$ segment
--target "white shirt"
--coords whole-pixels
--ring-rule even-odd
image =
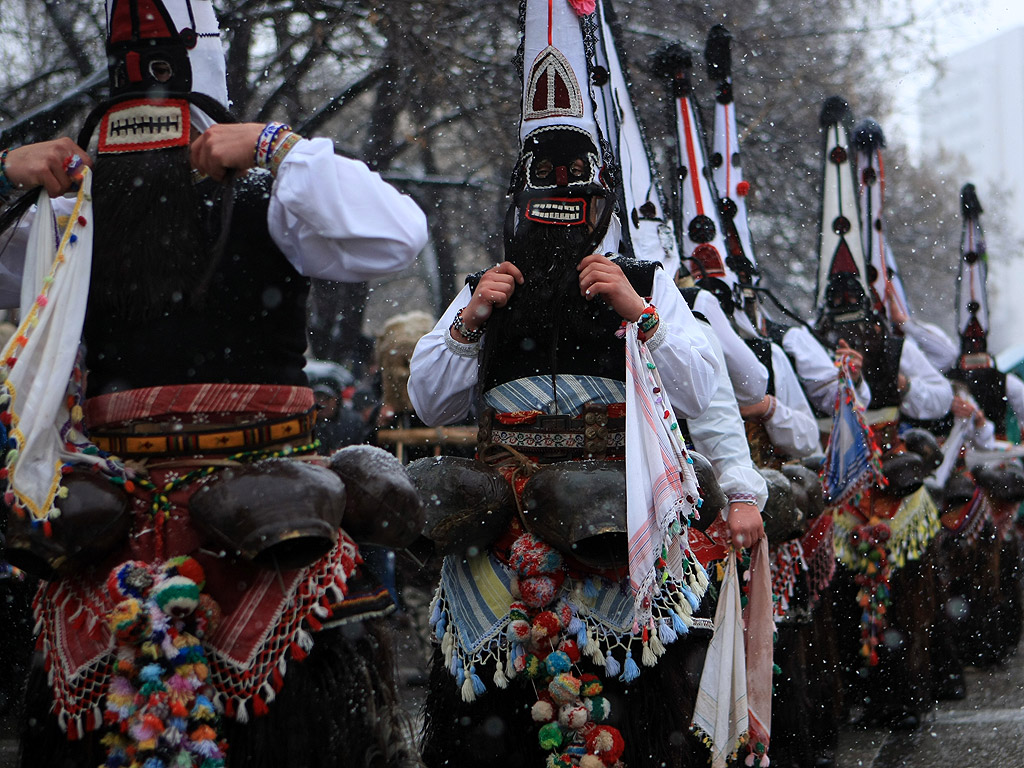
[[[756,494],[758,509],[763,509],[768,494],[765,480],[752,464],[743,421],[740,416],[730,377],[723,368],[717,378],[717,385],[708,407],[701,415],[687,420],[687,426],[696,451],[706,457],[711,463],[718,481],[727,497],[731,499],[738,494]],[[703,330],[718,354],[724,354],[713,328],[704,325]],[[727,516],[728,509],[722,515]]]
[[[838,371],[832,356],[818,340],[805,327],[797,325],[788,329],[783,336],[782,347],[795,361],[795,371],[804,388],[809,402],[820,411],[830,415],[834,412],[838,385]],[[857,386],[857,394],[861,404],[866,407],[870,404],[871,396],[869,387],[863,379]]]
[[[768,375],[767,369],[738,334],[722,309],[720,303],[710,291],[700,290],[694,303],[694,309],[705,316],[713,329],[722,350],[737,403],[741,406],[755,405],[762,401],[767,391]]]
[[[910,383],[909,391],[902,397],[900,408],[902,414],[915,419],[928,420],[941,418],[950,410],[953,399],[953,390],[950,383],[931,363],[912,338],[904,337],[898,371],[907,378]]]
[[[821,452],[818,423],[790,362],[783,349],[773,342],[771,346],[776,404],[774,413],[764,426],[774,448],[787,458],[803,458]]]
[[[1006,376],[1005,395],[1009,406],[1013,411],[1019,424],[1024,428],[1024,382],[1019,377],[1012,373],[1008,373]]]
[[[428,234],[425,215],[411,198],[402,194],[361,162],[335,155],[330,139],[299,140],[282,162],[273,185],[268,212],[270,237],[297,271],[304,276],[343,282],[357,282],[406,268],[427,242]],[[21,275],[28,235],[33,215],[30,211],[17,226],[0,237],[0,307],[15,307],[19,304]],[[70,212],[74,199],[60,198],[53,201],[57,215]]]
[[[960,353],[959,347],[945,332],[935,325],[927,323],[921,323],[911,319],[902,325],[902,330],[906,336],[913,338],[923,353],[935,368],[944,373],[956,367]]]
[[[655,273],[651,298],[658,311],[660,344],[648,344],[670,399],[679,417],[689,419],[701,413],[708,405],[714,392],[719,371],[724,368],[686,303],[671,280],[660,268]],[[455,423],[466,417],[476,398],[479,343],[461,344],[452,339],[449,328],[457,312],[468,304],[473,294],[467,285],[446,310],[432,331],[418,341],[410,365],[409,396],[419,418],[430,426]],[[622,368],[625,375],[625,355]]]

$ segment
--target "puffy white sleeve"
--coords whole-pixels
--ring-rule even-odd
[[[774,447],[789,458],[803,458],[820,452],[819,431],[818,424],[785,352],[777,344],[772,344],[772,361],[774,377],[776,405],[773,415],[765,424],[765,428]]]
[[[724,492],[730,498],[756,496],[758,508],[762,510],[767,499],[767,486],[764,479],[754,466],[751,459],[744,426],[738,408],[730,378],[723,366],[716,378],[716,387],[708,407],[701,415],[687,420],[687,426],[695,449],[711,462],[716,476]],[[709,343],[718,355],[723,353],[711,326],[704,326]]]
[[[308,277],[344,282],[357,282],[400,270],[408,266],[427,242],[428,234],[425,215],[411,198],[399,192],[361,162],[335,155],[332,142],[324,138],[299,141],[283,161],[275,179],[268,212],[269,231],[273,240],[299,273]]]
[[[1005,391],[1008,403],[1015,415],[1019,424],[1024,430],[1024,381],[1014,374],[1008,373],[1006,377]]]
[[[410,375],[407,386],[410,400],[418,417],[428,426],[439,426],[454,423],[466,417],[474,401],[478,374],[478,353],[481,343],[463,344],[456,341],[450,335],[450,326],[458,311],[469,303],[472,293],[467,284],[449,306],[432,330],[417,342],[410,364]]]
[[[711,401],[716,389],[719,372],[725,368],[676,286],[661,268],[655,271],[651,300],[657,308],[660,321],[654,336],[647,342],[674,409],[680,417],[688,419],[702,413]]]
[[[901,400],[900,411],[911,418],[928,420],[942,417],[950,410],[953,399],[953,390],[950,383],[930,362],[912,338],[905,336],[899,366],[899,373],[908,379],[911,386]]]
[[[838,384],[838,371],[831,355],[819,341],[803,326],[793,326],[784,334],[782,347],[795,361],[795,371],[804,388],[810,403],[820,411],[830,414],[834,411]],[[871,396],[869,387],[863,379],[857,386],[857,394],[861,404],[866,407],[870,404]]]
[[[956,367],[960,353],[959,346],[943,331],[936,325],[909,320],[901,327],[905,335],[913,339],[934,367],[940,371],[947,371]]]
[[[736,332],[715,296],[707,291],[702,290],[696,295],[695,310],[705,316],[714,331],[724,356],[723,360],[732,383],[736,400],[740,406],[754,405],[762,401],[767,391],[768,371],[750,348]]]

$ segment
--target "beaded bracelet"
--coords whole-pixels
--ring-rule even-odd
[[[465,338],[468,343],[476,343],[481,339],[484,333],[484,326],[474,330],[469,329],[466,325],[462,317],[465,307],[458,311],[452,323],[451,327]]]
[[[288,132],[272,150],[268,168],[275,177],[278,172],[282,162],[287,155],[302,138],[298,133]]]
[[[290,130],[290,126],[280,122],[269,122],[263,129],[256,143],[254,151],[254,163],[257,167],[264,168],[268,168],[270,160],[272,148],[275,140],[280,132],[284,130]]]
[[[9,148],[0,152],[0,198],[7,200],[16,188],[14,184],[9,179],[6,172],[6,161],[9,150]]]
[[[646,334],[650,332],[659,322],[659,316],[655,305],[648,305],[638,319],[638,328],[641,333]]]

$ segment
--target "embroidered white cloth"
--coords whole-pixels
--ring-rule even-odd
[[[739,747],[748,730],[748,712],[746,666],[741,600],[735,552],[730,549],[725,568],[725,575],[720,588],[712,639],[706,655],[693,716],[693,727],[706,739],[711,753],[711,768],[725,768],[730,757]]]
[[[4,408],[11,413],[10,435],[16,442],[16,450],[8,451],[9,490],[34,519],[41,521],[51,516],[65,458],[64,430],[70,425],[70,412],[66,397],[76,362],[87,303],[92,254],[93,226],[90,172],[86,169],[68,224],[59,238],[49,196],[41,192],[28,244],[21,294],[21,324],[1,356],[6,379],[2,384]]]
[[[678,580],[682,579],[682,546],[686,545],[686,538],[673,535],[673,523],[686,523],[699,498],[696,476],[687,454],[672,406],[650,352],[639,340],[637,324],[629,323],[626,330],[626,481],[629,575],[634,598],[635,626],[644,626],[651,620],[651,599],[659,588],[657,562],[664,552],[668,570]]]

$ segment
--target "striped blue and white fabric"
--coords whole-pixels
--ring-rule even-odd
[[[578,415],[586,404],[606,404],[621,403],[625,401],[625,383],[602,377],[560,374],[553,384],[551,376],[535,376],[517,379],[497,386],[484,393],[483,399],[485,404],[499,412],[538,411],[548,414]]]

